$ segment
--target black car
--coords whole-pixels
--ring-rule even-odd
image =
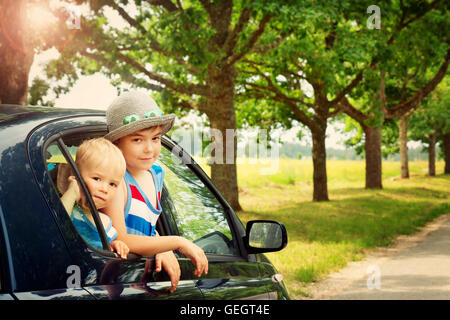
[[[160,235],[178,235],[188,238],[204,249],[209,261],[209,273],[199,278],[193,275],[194,265],[189,259],[176,252],[181,269],[181,279],[175,292],[169,294],[170,280],[165,271],[157,273],[153,271],[154,257],[129,254],[126,260],[120,259],[117,254],[109,250],[102,224],[97,222],[98,231],[103,243],[103,249],[93,248],[81,237],[61,203],[58,185],[58,172],[62,165],[75,167],[72,157],[78,145],[85,139],[102,136],[106,133],[105,114],[102,110],[62,109],[30,106],[0,105],[0,299],[222,299],[290,299],[280,276],[267,258],[261,253],[280,250],[287,245],[286,230],[282,224],[274,221],[250,221],[245,228],[224,198],[198,164],[186,152],[167,136],[163,137],[159,164],[166,170],[164,190],[161,199],[163,212],[158,220],[157,229]],[[92,215],[98,217],[94,208]]]

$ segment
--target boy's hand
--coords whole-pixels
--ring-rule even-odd
[[[115,240],[110,243],[111,250],[117,252],[121,258],[122,259],[127,259],[127,255],[129,252],[129,248],[123,241],[117,240]]]
[[[179,281],[181,273],[180,267],[177,259],[172,251],[169,251],[161,253],[155,255],[155,271],[160,272],[164,268],[170,277],[171,283],[170,293],[173,293],[175,291]]]
[[[188,240],[183,238],[183,244],[178,250],[184,255],[190,259],[194,264],[196,268],[193,275],[197,275],[199,278],[204,272],[205,276],[208,272],[208,261],[204,252],[200,247]]]
[[[77,202],[79,201],[81,197],[81,193],[80,188],[75,176],[69,176],[67,179],[69,184],[68,187],[67,191],[69,191],[70,190],[75,198],[75,202]]]

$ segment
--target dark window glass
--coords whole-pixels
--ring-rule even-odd
[[[201,247],[206,253],[222,255],[235,255],[236,251],[232,237],[232,233],[226,217],[225,211],[223,207],[212,193],[195,174],[190,168],[183,164],[181,160],[172,154],[169,150],[162,148],[158,161],[165,171],[165,186],[170,196],[170,206],[171,210],[167,210],[170,215],[169,220],[173,221],[180,236],[182,236],[192,241]]]

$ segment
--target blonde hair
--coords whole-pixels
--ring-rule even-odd
[[[80,168],[85,162],[90,162],[97,166],[113,165],[119,170],[124,173],[126,169],[126,164],[125,160],[121,151],[118,147],[108,140],[102,137],[98,138],[95,138],[83,141],[81,145],[77,148],[75,164]]]

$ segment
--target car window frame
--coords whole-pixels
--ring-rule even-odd
[[[98,212],[94,204],[92,197],[80,172],[78,168],[67,147],[60,136],[56,141],[63,155],[67,162],[71,167],[75,176],[80,184],[81,188],[85,195],[88,202],[89,208],[94,220],[94,222],[100,237],[102,245],[102,249],[106,251],[110,248],[106,234]]]
[[[93,203],[93,201],[89,191],[86,186],[77,167],[69,153],[63,140],[65,136],[81,133],[88,135],[96,136],[96,132],[101,133],[97,137],[103,136],[107,129],[102,125],[88,125],[84,126],[63,130],[47,138],[42,147],[42,161],[46,164],[46,152],[49,146],[54,143],[58,146],[67,162],[67,164],[74,168],[74,173],[79,181],[82,181],[81,186],[87,197],[90,208],[90,210],[94,217],[95,222],[95,214],[98,219],[95,224],[98,232],[100,228],[99,236],[102,241],[103,250],[94,247],[87,242],[72,223],[74,229],[85,245],[91,250],[107,258],[119,258],[118,254],[110,250],[110,247],[106,237],[106,233]],[[50,176],[49,170],[46,169],[47,176],[50,181],[54,189],[50,192],[58,193],[53,181]],[[102,232],[108,245],[106,250],[102,239]],[[58,141],[60,138],[66,150],[64,151],[61,147]],[[71,220],[68,212],[66,214],[69,220]],[[130,259],[135,254],[128,254],[132,256],[126,259]],[[95,213],[92,210],[94,207]],[[83,138],[82,141],[87,138]],[[68,160],[67,152],[69,156]],[[61,200],[61,206],[63,206]],[[89,130],[85,129],[89,128]]]
[[[46,159],[46,152],[49,146],[53,144],[57,145],[61,152],[64,153],[63,149],[58,141],[60,138],[62,143],[66,148],[64,137],[77,135],[78,134],[83,137],[80,141],[95,137],[103,137],[107,132],[106,125],[85,125],[74,128],[65,129],[47,138],[42,147],[42,160],[45,165]],[[178,232],[173,232],[174,227],[172,225],[163,209],[163,215],[160,216],[157,222],[157,230],[160,235],[178,235]],[[110,258],[117,258],[120,256],[109,249],[109,244],[107,250],[95,248],[88,243],[73,225],[73,227],[78,235],[89,249],[103,256]],[[75,163],[68,150],[63,155],[67,162],[67,164],[76,169],[74,172],[78,180],[84,182]],[[148,255],[142,256],[138,254],[129,252],[126,260],[133,260],[142,258],[147,259],[153,259],[156,255]],[[47,166],[46,167],[46,176],[50,181],[53,188],[51,192],[58,193],[56,186],[50,176]],[[89,201],[92,201],[91,214],[92,212],[92,207],[95,208],[89,191],[85,185],[86,189],[83,189]],[[96,223],[97,230],[100,228],[107,237],[102,222],[98,226]],[[165,184],[163,188],[163,193],[169,194]]]
[[[245,235],[245,229],[241,222],[237,217],[229,204],[198,163],[179,145],[171,139],[169,135],[164,135],[161,141],[163,146],[169,152],[176,157],[194,173],[210,191],[218,201],[224,210],[224,214],[232,235],[232,240],[236,249],[235,255],[225,255],[207,254],[209,260],[214,261],[247,261],[249,257],[244,244],[243,239]],[[65,136],[78,134],[83,135],[85,140],[89,135],[101,137],[107,132],[106,124],[101,124],[104,118],[97,124],[86,124],[71,128],[68,128],[57,131],[46,139],[42,147],[42,159],[45,164],[45,152],[48,146],[60,137],[64,138]],[[158,220],[157,227],[162,224],[170,228],[164,227],[171,231],[176,230],[176,224],[172,226],[172,222],[164,213]],[[117,254],[111,251],[99,250],[89,245],[77,231],[80,237],[87,246],[92,250],[104,256],[111,258],[117,257]],[[57,119],[47,124],[59,122],[61,120],[68,120],[72,118],[84,117],[77,114],[77,116],[68,117],[63,119]],[[50,177],[47,169],[46,175],[53,186],[53,192],[57,194],[54,183]],[[132,253],[132,259],[141,257],[142,256]],[[174,234],[179,235],[177,231],[166,235]],[[145,258],[151,258],[155,256],[145,256]],[[87,115],[97,117],[102,115]],[[168,194],[167,188],[164,185],[164,188]]]

